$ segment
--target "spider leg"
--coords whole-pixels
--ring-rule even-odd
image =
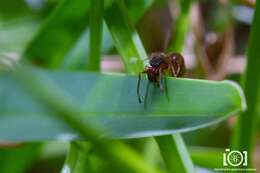
[[[144,107],[146,110],[147,106],[147,103],[149,90],[150,86],[150,82],[148,81],[146,88],[145,96],[144,101]]]
[[[172,76],[177,77],[178,76],[178,72],[176,72],[174,67],[172,63],[169,63],[170,71],[171,69]],[[181,70],[179,69],[179,67],[177,71]]]
[[[162,77],[163,74],[162,69],[159,69],[159,73],[158,80],[159,86],[161,91],[164,91],[163,80],[163,75]]]
[[[178,77],[180,74],[181,69],[179,65],[178,66],[176,74]]]
[[[163,76],[164,87],[165,89],[165,93],[168,103],[170,100],[168,91],[167,80],[165,76]]]
[[[142,100],[141,101],[140,90],[140,86],[141,78],[141,74],[140,72],[138,76],[137,89],[137,94],[139,103],[141,104]]]

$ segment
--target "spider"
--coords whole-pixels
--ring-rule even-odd
[[[165,55],[167,54],[161,53],[152,53],[150,57],[149,64],[149,66],[146,66],[144,70],[138,75],[137,90],[137,94],[139,103],[143,102],[142,101],[140,95],[140,88],[141,74],[143,73],[147,74],[149,82],[156,84],[161,89],[159,90],[164,91],[164,87],[162,83],[162,77],[163,75],[167,75],[175,77],[179,77],[182,76],[185,70],[185,66],[184,59],[182,55],[178,53],[172,53]]]

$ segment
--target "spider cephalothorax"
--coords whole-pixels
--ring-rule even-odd
[[[174,77],[178,77],[183,75],[185,68],[184,58],[183,58],[181,54],[177,53],[172,53],[167,55],[163,53],[154,53],[150,55],[149,66],[146,66],[143,72],[142,71],[139,75],[137,87],[137,89],[138,99],[141,104],[140,92],[139,91],[140,85],[141,73],[146,73],[149,81],[158,85],[163,92],[164,88],[161,81],[162,79],[162,75],[169,75]]]

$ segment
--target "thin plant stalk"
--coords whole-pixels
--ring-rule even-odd
[[[127,8],[122,0],[115,0],[112,4],[108,5],[108,3],[104,6],[109,6],[105,9],[104,16],[105,20],[113,39],[114,44],[122,58],[125,68],[128,73],[135,74],[140,72],[146,64],[147,56],[141,41],[134,27],[128,14],[127,13]],[[105,2],[109,2],[111,1],[107,1]]]
[[[104,1],[102,0],[91,0],[90,3],[90,9],[89,28],[90,32],[89,43],[90,48],[89,51],[89,56],[87,65],[87,69],[90,70],[94,71],[98,71],[100,70],[101,50],[102,37],[103,17]]]
[[[73,173],[74,171],[74,169],[77,163],[79,151],[76,145],[75,146],[75,142],[71,142],[70,145],[70,147],[68,153],[67,153],[65,162],[61,171],[61,173],[65,173],[69,172]]]
[[[171,38],[170,38],[168,46],[167,51],[170,52],[174,51],[179,52],[182,50],[189,27],[189,17],[192,0],[179,0],[180,8],[180,13],[172,30]]]
[[[190,173],[195,172],[194,167],[184,142],[181,135],[180,134],[176,134],[172,136],[169,135],[156,137],[155,138],[155,139],[160,149],[161,154],[167,167],[170,173],[171,172],[181,172],[186,173],[184,172]]]

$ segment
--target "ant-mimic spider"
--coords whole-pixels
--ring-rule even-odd
[[[184,59],[182,55],[178,53],[172,53],[165,55],[167,54],[161,53],[152,53],[150,57],[149,64],[149,66],[146,66],[143,72],[139,73],[137,85],[137,94],[139,103],[143,102],[142,101],[140,95],[140,88],[141,74],[143,73],[147,74],[149,82],[153,83],[159,86],[160,90],[164,92],[164,87],[162,83],[162,79],[163,75],[167,75],[175,77],[179,77],[182,76],[185,70],[185,66]],[[145,98],[146,98],[148,90],[147,88]]]

